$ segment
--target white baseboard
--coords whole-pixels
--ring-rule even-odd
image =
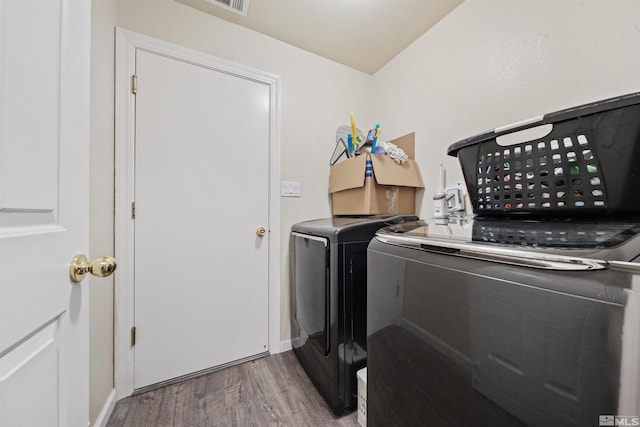
[[[112,390],[107,398],[103,407],[95,422],[94,427],[106,427],[107,424],[114,409],[116,402],[115,393],[115,389]]]
[[[292,342],[291,340],[287,340],[285,341],[281,341],[280,346],[280,351],[278,352],[283,352],[287,351],[292,350]]]

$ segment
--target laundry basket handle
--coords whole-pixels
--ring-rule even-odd
[[[463,148],[519,131],[541,125],[554,124],[581,116],[584,116],[608,110],[640,103],[640,92],[630,94],[578,106],[539,116],[484,132],[452,144],[447,150],[447,154],[451,156],[456,157],[459,150]]]

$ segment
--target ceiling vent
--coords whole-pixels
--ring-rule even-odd
[[[248,8],[249,4],[249,0],[206,0],[207,2],[239,14],[245,16],[247,15]]]

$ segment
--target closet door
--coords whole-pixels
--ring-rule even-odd
[[[269,351],[269,160],[270,138],[270,85],[216,69],[210,66],[138,49],[136,53],[137,90],[135,96],[135,235],[135,388],[140,388],[260,355]]]

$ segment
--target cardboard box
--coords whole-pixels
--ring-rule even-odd
[[[332,196],[332,211],[334,215],[366,215],[389,214],[413,214],[415,210],[415,189],[424,187],[420,172],[417,163],[413,160],[414,152],[414,135],[413,133],[391,141],[405,151],[409,157],[408,161],[401,165],[396,164],[391,158],[381,155],[364,154],[339,162],[330,168],[329,192]]]

